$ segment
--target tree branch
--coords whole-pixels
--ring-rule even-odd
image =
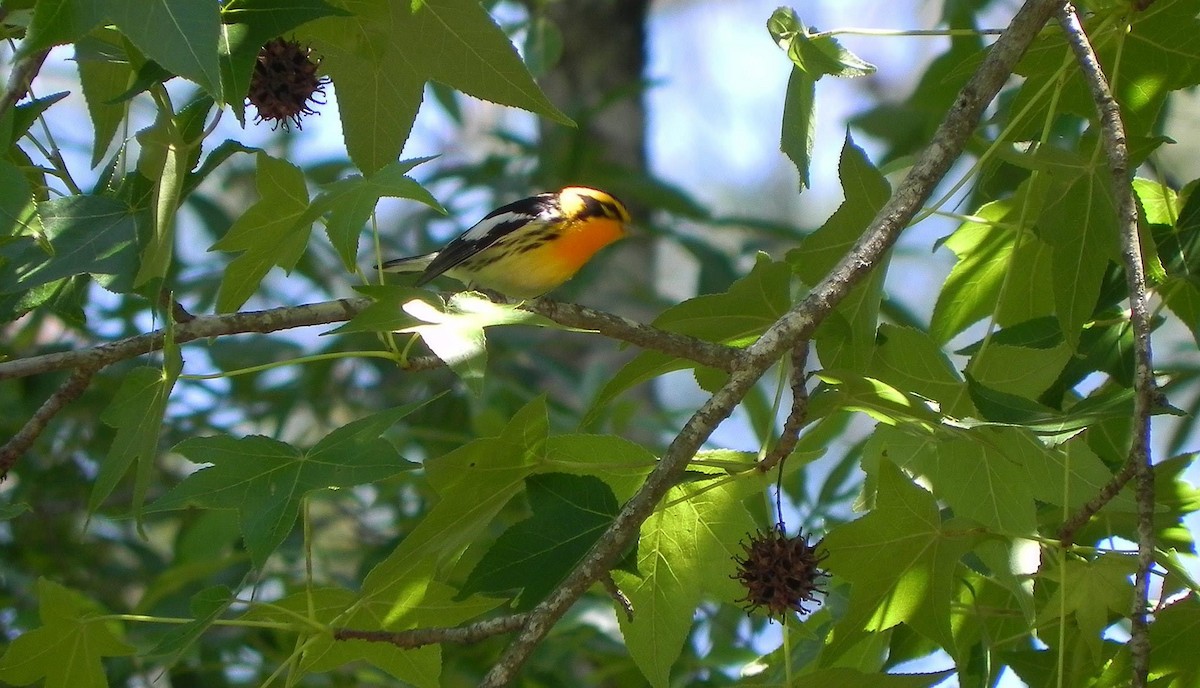
[[[46,49],[28,56],[18,61],[12,69],[6,89],[0,96],[0,118],[28,93],[30,85],[38,73],[50,50]]]
[[[334,629],[333,634],[334,640],[360,640],[389,643],[401,648],[415,648],[438,643],[472,644],[492,636],[511,632],[519,628],[527,620],[528,614],[523,613],[492,618],[462,627],[439,627],[421,628],[398,632],[377,630]]]
[[[1078,530],[1088,523],[1093,516],[1119,494],[1136,472],[1136,466],[1127,460],[1125,464],[1112,478],[1109,482],[1100,489],[1096,495],[1082,506],[1079,510],[1063,523],[1059,530],[1060,545],[1064,548],[1069,548],[1073,543]]]
[[[765,473],[785,459],[794,451],[801,431],[808,421],[808,410],[809,396],[807,386],[807,372],[806,368],[809,349],[809,340],[800,340],[792,350],[792,369],[791,373],[792,405],[777,443],[771,450],[756,466],[759,471]],[[778,513],[776,518],[783,518]]]
[[[522,309],[542,315],[561,325],[594,330],[600,334],[648,349],[696,362],[727,372],[732,370],[742,350],[663,330],[619,316],[571,303],[555,301],[547,298],[540,298],[523,304]]]
[[[369,298],[359,297],[299,306],[281,307],[267,310],[218,315],[198,316],[191,320],[174,326],[175,341],[180,344],[196,340],[225,335],[256,332],[266,333],[306,326],[326,324],[348,320],[373,302]],[[82,349],[28,357],[0,363],[0,380],[20,377],[76,367],[91,367],[97,370],[117,362],[160,350],[165,339],[166,329],[159,329],[152,332]]]
[[[744,354],[724,386],[712,395],[689,419],[637,493],[624,506],[617,517],[574,571],[530,613],[528,622],[480,684],[492,688],[510,683],[535,647],[577,598],[606,572],[636,536],[642,524],[718,424],[728,416],[768,368],[797,341],[810,337],[817,325],[874,266],[899,235],[961,153],[983,111],[1007,79],[1022,54],[1059,5],[1059,0],[1028,0],[960,93],[921,157],[857,243],[826,278],[812,290],[809,296],[773,325]]]
[[[0,362],[0,381],[66,369],[76,371],[64,386],[50,398],[13,438],[0,449],[0,477],[5,476],[19,456],[27,450],[53,417],[70,401],[82,394],[93,375],[107,366],[162,349],[166,336],[166,328],[91,347]],[[741,354],[740,350],[647,326],[612,314],[562,302],[540,299],[521,306],[567,327],[590,329],[612,338],[728,371]],[[358,297],[305,305],[220,315],[192,316],[181,309],[175,311],[174,339],[179,344],[213,337],[254,332],[263,333],[347,321],[374,302],[369,298]],[[431,355],[408,360],[403,367],[411,372],[444,366],[443,362]]]
[[[78,398],[85,391],[97,369],[89,367],[77,367],[68,378],[39,408],[15,435],[0,448],[0,481],[7,477],[8,472],[21,455],[25,453],[57,413],[70,402]]]
[[[1126,136],[1120,109],[1096,55],[1081,25],[1073,5],[1067,1],[1058,11],[1059,23],[1074,54],[1096,106],[1104,149],[1111,178],[1111,191],[1115,200],[1130,303],[1130,314],[1134,344],[1134,412],[1129,453],[1122,474],[1131,472],[1136,480],[1135,492],[1138,520],[1138,563],[1135,585],[1135,597],[1131,613],[1131,632],[1130,647],[1134,688],[1143,688],[1148,682],[1150,653],[1149,630],[1149,585],[1154,553],[1154,483],[1150,447],[1150,419],[1156,396],[1156,385],[1153,374],[1150,336],[1151,324],[1147,302],[1147,291],[1138,230],[1138,213],[1132,189]]]

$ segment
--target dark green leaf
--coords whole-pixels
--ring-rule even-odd
[[[240,526],[255,565],[261,566],[293,528],[303,496],[317,490],[352,486],[382,480],[418,466],[404,460],[390,443],[378,437],[384,430],[422,406],[423,402],[379,412],[335,430],[306,452],[265,436],[230,437],[226,436],[193,437],[177,445],[174,449],[196,463],[212,465],[192,474],[151,506],[153,512],[176,510],[192,505],[213,509],[237,509],[241,516]]]
[[[790,76],[785,97],[780,147],[797,168],[801,188],[810,187],[810,165],[816,129],[815,78],[794,65]]]
[[[270,269],[278,265],[289,271],[294,268],[306,248],[311,228],[296,223],[308,206],[308,194],[303,174],[298,167],[260,152],[257,156],[257,187],[260,199],[238,219],[223,238],[216,242],[210,250],[241,252],[226,269],[217,298],[217,307],[220,312],[234,312],[250,298]]]
[[[193,619],[188,623],[174,627],[162,636],[148,655],[166,666],[173,666],[183,653],[198,640],[201,635],[211,627],[214,621],[224,614],[234,602],[235,595],[227,586],[217,585],[202,590],[191,597],[190,610]]]
[[[21,46],[21,55],[28,55],[51,46],[74,41],[102,23],[111,22],[141,51],[171,72],[192,80],[215,98],[220,98],[220,78],[217,54],[220,4],[182,0],[114,0],[98,3],[87,0],[47,0],[37,3],[26,41]]]
[[[389,163],[379,170],[364,177],[356,176],[336,181],[314,199],[307,210],[298,220],[298,224],[309,224],[327,212],[326,232],[348,271],[354,271],[356,267],[359,237],[364,226],[374,211],[379,199],[384,197],[403,198],[419,201],[442,213],[447,212],[427,190],[406,174],[410,169],[431,159],[430,157]]]
[[[32,235],[40,228],[31,186],[22,171],[7,160],[0,158],[0,246],[4,246],[2,241],[15,234]]]
[[[889,197],[890,185],[847,134],[839,161],[839,177],[845,196],[843,203],[818,230],[803,239],[799,247],[788,252],[787,260],[805,284],[817,284],[850,249]],[[844,368],[862,372],[870,361],[875,341],[875,332],[887,263],[887,259],[873,270],[870,277],[850,293],[837,308],[837,317],[828,318],[817,331],[815,337],[817,353],[826,367]]]
[[[113,198],[101,196],[69,196],[39,204],[38,210],[49,247],[45,247],[30,237],[24,237],[0,247],[0,256],[9,262],[0,277],[0,292],[11,292],[41,286],[70,276],[84,273],[106,278],[101,281],[108,289],[121,292],[129,290],[136,263],[136,228],[129,208]]]
[[[168,399],[182,368],[178,347],[172,346],[162,367],[141,367],[126,375],[112,401],[101,416],[101,421],[118,431],[96,478],[88,505],[89,512],[95,512],[109,495],[133,464],[138,464],[138,477],[133,508],[139,517],[145,494],[149,468],[157,457],[157,449]]]
[[[347,626],[371,624],[375,627],[388,628],[413,621],[418,609],[397,602],[419,600],[430,582],[434,570],[457,555],[489,527],[500,510],[524,489],[524,480],[542,464],[549,423],[545,399],[540,396],[514,414],[499,436],[477,439],[445,455],[424,462],[430,488],[440,497],[436,503],[388,556],[371,570],[365,579],[359,607],[345,621]]]
[[[611,523],[618,510],[618,504],[610,488],[598,478],[555,473],[532,475],[526,481],[526,489],[532,514],[529,518],[515,524],[503,533],[475,566],[460,590],[460,599],[477,592],[496,596],[515,592],[513,606],[516,611],[527,611],[543,599],[577,564]]]
[[[300,35],[323,56],[322,70],[334,80],[349,155],[364,172],[370,173],[395,160],[401,152],[422,99],[425,82],[437,81],[485,100],[523,108],[567,125],[571,121],[549,102],[533,80],[508,39],[476,0],[425,0],[419,3],[402,2],[353,5],[357,13],[351,17],[327,17],[305,24]]]
[[[112,29],[102,28],[92,32],[75,43],[75,59],[79,72],[80,82],[94,130],[91,165],[95,167],[101,162],[126,114],[126,107],[114,102],[127,88],[133,75],[128,59],[123,52],[119,35]]]
[[[96,619],[106,612],[96,603],[77,592],[43,578],[37,581],[37,594],[42,625],[24,633],[11,642],[0,660],[0,680],[23,686],[44,678],[44,688],[106,688],[108,684],[101,658],[131,655],[136,649],[123,640],[120,626],[115,622]]]

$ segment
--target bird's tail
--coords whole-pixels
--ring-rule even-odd
[[[422,255],[400,258],[387,261],[378,266],[378,269],[389,272],[423,272],[433,259],[437,256],[437,252]]]

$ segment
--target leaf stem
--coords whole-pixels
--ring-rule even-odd
[[[326,360],[346,358],[378,358],[396,361],[400,359],[394,354],[389,352],[372,350],[359,350],[361,351],[333,352],[304,356],[226,371],[203,374],[182,374],[178,378],[188,380],[208,380],[233,377],[287,366],[311,363]]]

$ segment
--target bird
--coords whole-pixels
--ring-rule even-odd
[[[604,191],[582,186],[569,186],[558,191],[541,193],[496,208],[440,250],[432,253],[389,260],[377,267],[387,272],[421,272],[415,286],[423,286],[444,273],[468,286],[491,290],[510,297],[525,299],[543,295],[567,281],[601,249],[625,236],[631,217],[625,205],[614,196]]]

